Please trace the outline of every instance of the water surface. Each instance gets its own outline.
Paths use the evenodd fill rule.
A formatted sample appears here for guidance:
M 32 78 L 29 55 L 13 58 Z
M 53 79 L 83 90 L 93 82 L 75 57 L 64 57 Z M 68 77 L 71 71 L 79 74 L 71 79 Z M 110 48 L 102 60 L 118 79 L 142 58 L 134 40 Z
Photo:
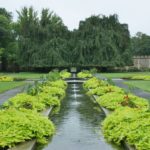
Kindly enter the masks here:
M 55 125 L 57 129 L 56 133 L 53 137 L 49 142 L 49 144 L 44 147 L 44 150 L 97 150 L 120 150 L 122 149 L 106 142 L 103 136 L 100 127 L 101 129 L 101 122 L 104 120 L 105 116 L 104 114 L 98 106 L 98 105 L 93 102 L 89 97 L 85 95 L 85 92 L 82 87 L 82 84 L 70 84 L 68 87 L 66 98 L 63 100 L 60 112 L 52 117 L 51 118 Z

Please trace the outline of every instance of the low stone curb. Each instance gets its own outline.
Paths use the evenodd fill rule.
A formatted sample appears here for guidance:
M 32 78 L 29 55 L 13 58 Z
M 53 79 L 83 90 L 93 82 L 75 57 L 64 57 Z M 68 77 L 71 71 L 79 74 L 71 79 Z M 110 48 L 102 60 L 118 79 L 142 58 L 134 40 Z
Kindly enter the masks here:
M 106 117 L 112 113 L 111 111 L 101 106 L 97 103 L 96 98 L 99 96 L 93 95 L 93 97 L 94 101 L 98 104 L 103 111 L 105 113 Z M 135 150 L 135 148 L 131 146 L 125 141 L 122 142 L 122 143 L 127 150 Z M 89 89 L 88 88 L 88 90 L 89 90 Z

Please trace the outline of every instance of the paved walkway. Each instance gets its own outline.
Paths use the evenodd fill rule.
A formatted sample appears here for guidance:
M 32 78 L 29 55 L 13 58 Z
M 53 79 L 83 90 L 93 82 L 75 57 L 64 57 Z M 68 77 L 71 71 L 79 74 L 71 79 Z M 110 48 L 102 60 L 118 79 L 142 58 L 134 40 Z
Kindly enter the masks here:
M 113 79 L 112 79 L 115 84 L 115 85 L 127 90 L 128 91 L 129 91 L 134 94 L 140 97 L 142 97 L 150 100 L 150 92 L 147 92 L 141 89 L 134 87 L 131 89 L 129 89 L 131 88 L 127 85 L 123 83 L 129 80 L 126 80 L 118 78 L 119 79 L 115 78 Z M 107 78 L 102 75 L 96 74 L 95 76 L 103 80 L 107 80 Z
M 0 105 L 1 105 L 10 98 L 14 96 L 18 93 L 25 92 L 23 91 L 27 90 L 28 84 L 29 83 L 33 84 L 35 82 L 31 81 L 27 81 L 26 80 L 27 84 L 16 88 L 12 89 L 0 94 Z
M 10 98 L 14 96 L 18 93 L 23 92 L 24 88 L 24 86 L 22 87 L 20 87 L 13 89 L 10 90 L 0 94 L 0 105 L 1 105 Z
M 150 92 L 147 92 L 141 89 L 135 87 L 131 89 L 130 88 L 128 85 L 124 84 L 125 80 L 126 81 L 128 80 L 118 79 L 113 79 L 113 81 L 115 84 L 116 85 L 131 92 L 132 93 L 140 97 L 142 97 L 150 100 Z

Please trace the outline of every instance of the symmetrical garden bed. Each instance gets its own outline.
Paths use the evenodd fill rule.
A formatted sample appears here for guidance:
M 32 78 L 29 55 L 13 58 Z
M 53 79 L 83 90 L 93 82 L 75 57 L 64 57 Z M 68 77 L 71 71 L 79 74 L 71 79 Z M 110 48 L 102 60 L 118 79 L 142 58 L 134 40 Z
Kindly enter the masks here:
M 123 89 L 117 87 L 109 84 L 106 82 L 98 79 L 94 77 L 88 80 L 84 83 L 83 87 L 90 90 L 87 94 L 91 95 L 95 95 L 97 103 L 102 107 L 112 112 L 106 117 L 106 118 L 103 123 L 102 127 L 104 135 L 108 141 L 109 141 L 113 142 L 117 144 L 121 144 L 123 140 L 133 147 L 138 150 L 145 150 L 150 149 L 150 120 L 149 105 L 148 101 L 144 99 L 123 91 Z
M 22 93 L 15 96 L 11 98 L 6 102 L 3 105 L 1 110 L 0 111 L 0 144 L 0 148 L 6 148 L 15 146 L 16 144 L 31 140 L 32 139 L 36 139 L 37 143 L 45 144 L 47 141 L 47 137 L 52 136 L 55 132 L 55 128 L 53 124 L 48 118 L 49 117 L 43 117 L 42 112 L 48 108 L 61 106 L 60 105 L 60 100 L 62 100 L 65 95 L 65 89 L 67 88 L 67 84 L 65 81 L 61 80 L 62 74 L 61 76 L 59 72 L 50 72 L 43 81 L 42 83 L 37 83 L 32 87 L 29 89 L 27 93 Z M 57 78 L 53 77 L 57 76 Z

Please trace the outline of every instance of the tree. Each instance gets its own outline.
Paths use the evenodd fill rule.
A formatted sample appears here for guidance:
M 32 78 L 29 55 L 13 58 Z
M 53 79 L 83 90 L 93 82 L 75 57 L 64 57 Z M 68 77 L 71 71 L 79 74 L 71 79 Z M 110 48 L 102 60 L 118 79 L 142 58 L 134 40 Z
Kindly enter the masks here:
M 150 36 L 142 33 L 140 32 L 138 32 L 135 37 L 132 37 L 131 42 L 132 46 L 131 48 L 133 55 L 150 55 Z
M 8 59 L 14 55 L 15 55 L 15 53 L 12 48 L 13 47 L 14 47 L 15 42 L 15 38 L 13 33 L 12 22 L 12 18 L 11 13 L 6 11 L 6 9 L 2 8 L 0 8 L 0 36 L 1 34 L 0 39 L 0 59 L 2 62 L 2 66 L 3 70 L 6 70 L 7 68 L 10 60 L 11 60 L 13 59 Z M 12 62 L 12 61 L 10 62 L 11 64 Z
M 21 66 L 26 67 L 47 67 L 60 65 L 64 65 L 65 63 L 64 59 L 63 57 L 65 52 L 64 51 L 67 47 L 67 41 L 66 37 L 68 36 L 68 30 L 64 25 L 60 17 L 55 14 L 48 9 L 43 9 L 41 13 L 41 17 L 39 19 L 37 16 L 37 12 L 31 7 L 29 8 L 25 7 L 20 11 L 22 12 L 18 12 L 19 16 L 17 23 L 18 24 L 18 28 L 19 40 L 18 38 L 19 43 L 19 47 L 20 51 L 19 54 L 20 61 L 19 61 Z
M 92 16 L 88 18 L 83 21 L 80 21 L 79 28 L 73 31 L 69 31 L 65 25 L 60 17 L 53 12 L 48 9 L 43 9 L 40 16 L 32 7 L 24 7 L 21 11 L 17 11 L 18 15 L 18 19 L 17 22 L 12 22 L 11 18 L 11 14 L 4 9 L 0 9 L 0 34 L 3 36 L 0 36 L 0 54 L 3 64 L 11 64 L 18 65 L 22 68 L 28 69 L 33 68 L 59 66 L 96 66 L 109 67 L 129 65 L 131 61 L 130 36 L 127 24 L 121 24 L 118 19 L 118 15 L 103 16 L 105 15 Z M 149 41 L 147 35 L 144 39 L 144 41 Z M 144 44 L 143 49 L 148 45 L 148 42 Z M 132 42 L 132 48 L 134 43 Z
M 127 64 L 125 59 L 124 56 L 128 57 L 129 61 L 131 58 L 130 54 L 128 50 L 130 46 L 130 37 L 128 29 L 128 26 L 125 24 L 121 24 L 119 23 L 117 15 L 112 15 L 108 17 L 107 17 L 103 15 L 98 15 L 100 16 L 92 16 L 88 18 L 84 21 L 80 21 L 79 28 L 76 32 L 76 37 L 75 41 L 76 45 L 73 52 L 75 56 L 74 60 L 76 64 L 81 65 L 88 65 L 109 66 L 120 66 L 125 65 Z

